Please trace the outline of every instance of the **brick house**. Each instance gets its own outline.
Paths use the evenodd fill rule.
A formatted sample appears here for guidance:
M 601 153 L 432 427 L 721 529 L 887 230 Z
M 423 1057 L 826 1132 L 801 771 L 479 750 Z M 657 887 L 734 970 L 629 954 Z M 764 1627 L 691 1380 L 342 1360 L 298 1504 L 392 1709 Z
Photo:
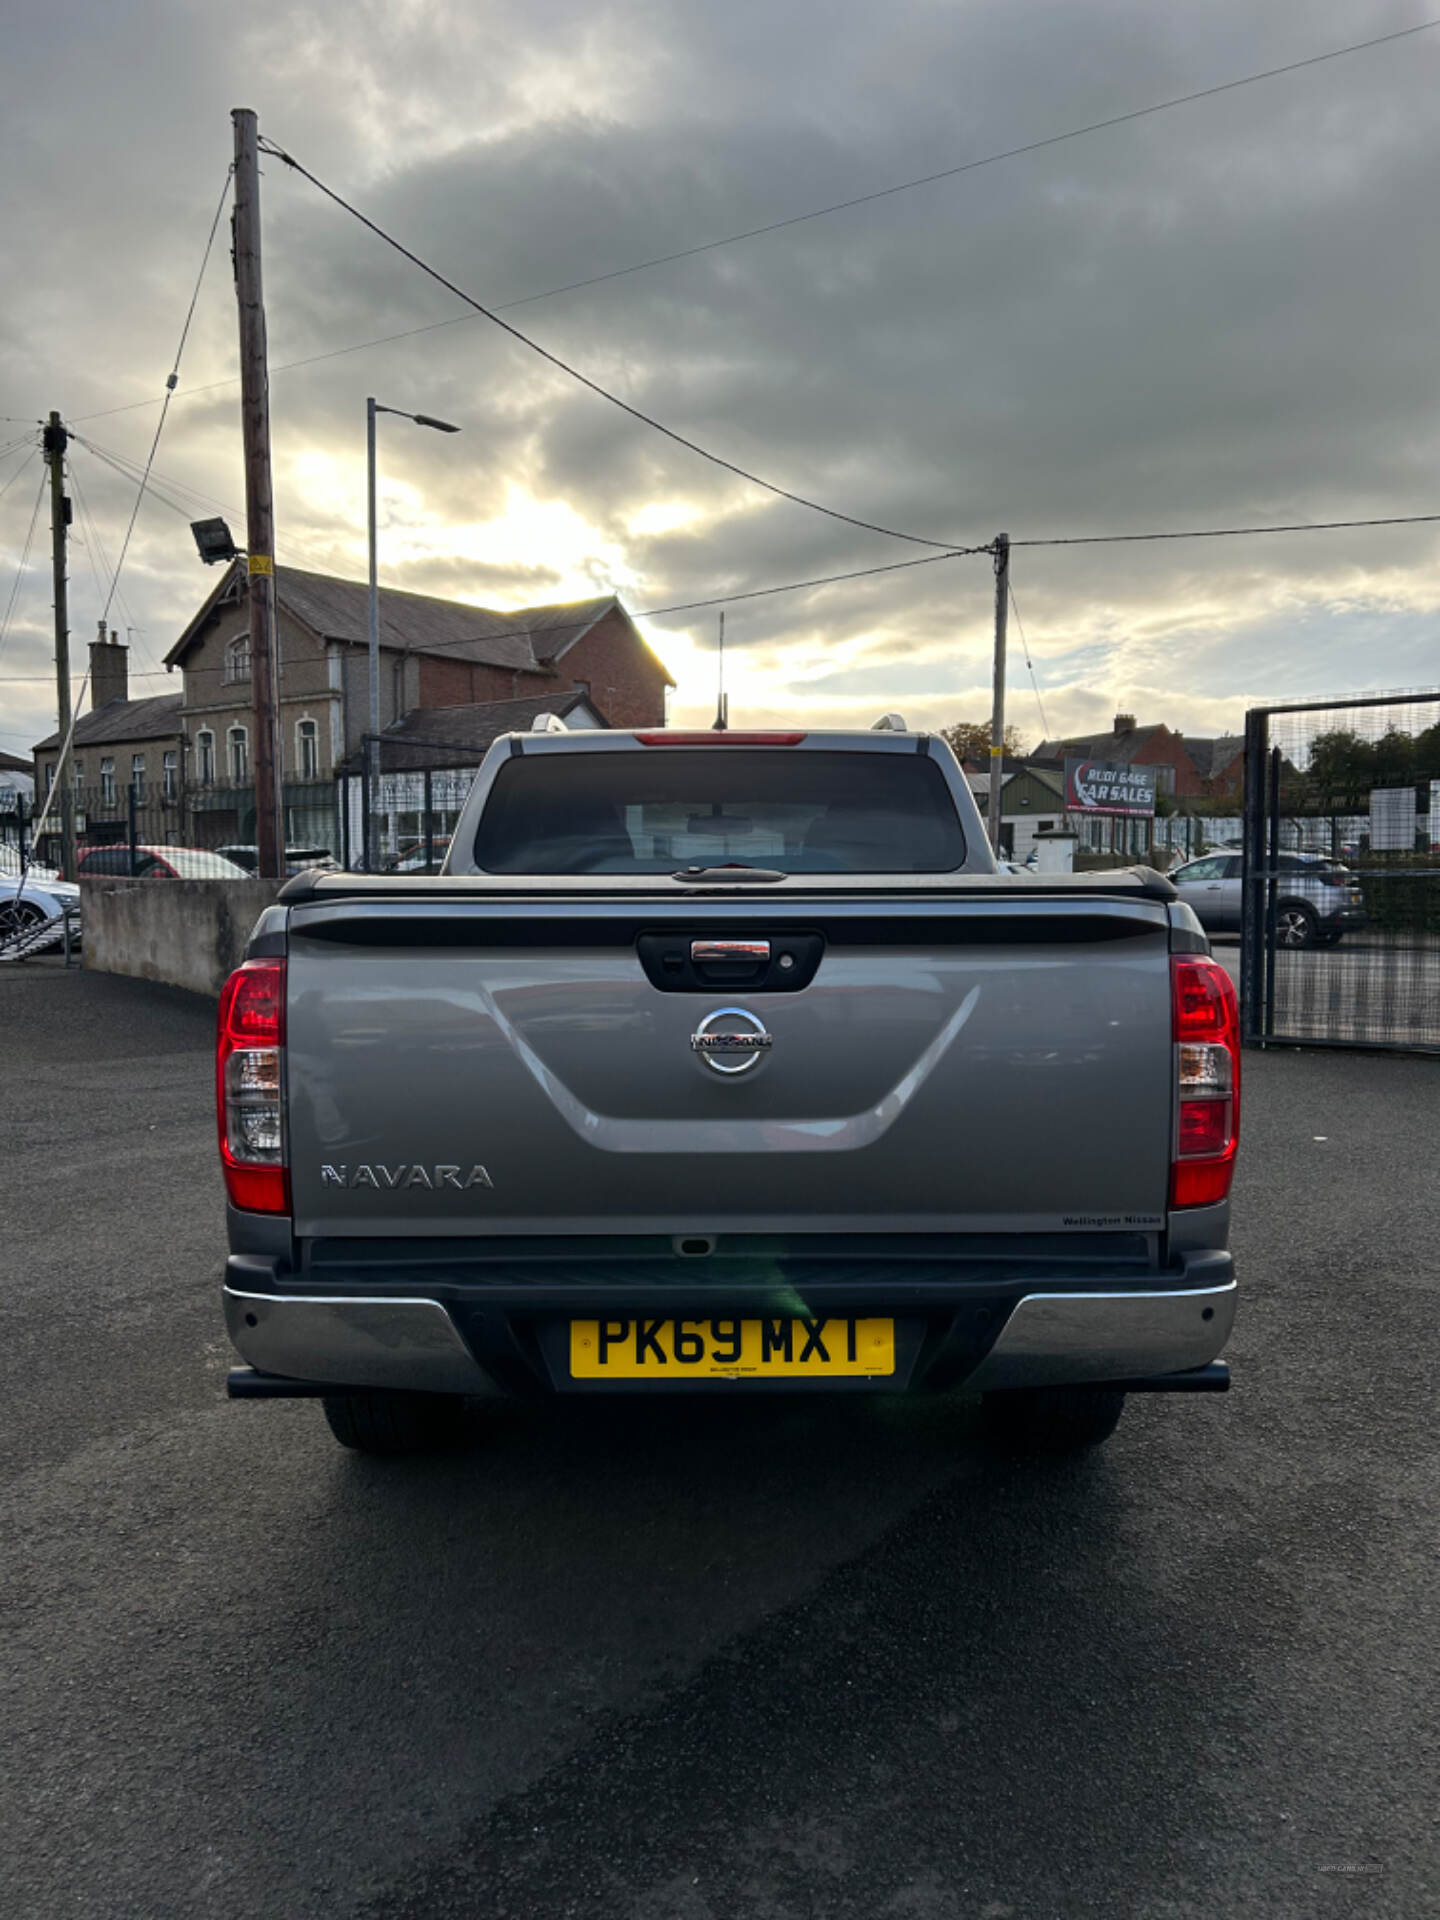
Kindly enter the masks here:
M 1043 741 L 1031 759 L 1063 767 L 1064 758 L 1080 756 L 1125 765 L 1155 768 L 1157 792 L 1181 803 L 1206 798 L 1234 798 L 1243 784 L 1243 737 L 1188 738 L 1163 723 L 1140 726 L 1134 714 L 1117 713 L 1108 732 Z
M 133 789 L 137 802 L 150 810 L 178 801 L 183 767 L 182 696 L 177 693 L 132 700 L 128 696 L 128 647 L 111 635 L 90 644 L 90 709 L 76 719 L 71 752 L 71 773 L 83 834 L 100 839 L 118 836 L 127 821 L 129 795 Z M 43 803 L 57 775 L 62 735 L 57 731 L 34 746 L 35 791 Z
M 383 730 L 417 708 L 441 708 L 575 691 L 591 695 L 616 726 L 662 725 L 671 678 L 615 596 L 504 612 L 387 588 L 380 591 L 380 717 Z M 280 712 L 284 779 L 299 782 L 328 779 L 359 743 L 369 723 L 367 584 L 279 565 L 275 571 L 278 635 L 277 699 Z M 247 573 L 242 559 L 233 562 L 164 660 L 184 675 L 183 719 L 189 781 L 242 783 L 250 777 L 252 717 Z
M 364 844 L 364 801 L 370 797 L 382 856 L 419 839 L 427 830 L 443 840 L 451 834 L 479 766 L 490 746 L 503 734 L 529 731 L 546 716 L 552 716 L 569 729 L 603 729 L 611 723 L 582 690 L 556 690 L 547 694 L 453 706 L 414 709 L 381 733 L 379 786 L 371 797 L 363 771 L 364 747 L 355 749 L 339 768 L 340 851 L 348 855 Z

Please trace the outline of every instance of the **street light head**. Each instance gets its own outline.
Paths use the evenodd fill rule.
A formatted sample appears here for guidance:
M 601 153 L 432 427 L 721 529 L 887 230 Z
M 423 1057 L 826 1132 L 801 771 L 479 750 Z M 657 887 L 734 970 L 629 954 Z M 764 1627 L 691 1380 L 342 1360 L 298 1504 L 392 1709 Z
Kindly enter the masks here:
M 411 416 L 415 423 L 425 427 L 447 433 L 457 433 L 461 430 L 458 426 L 424 414 L 417 413 Z

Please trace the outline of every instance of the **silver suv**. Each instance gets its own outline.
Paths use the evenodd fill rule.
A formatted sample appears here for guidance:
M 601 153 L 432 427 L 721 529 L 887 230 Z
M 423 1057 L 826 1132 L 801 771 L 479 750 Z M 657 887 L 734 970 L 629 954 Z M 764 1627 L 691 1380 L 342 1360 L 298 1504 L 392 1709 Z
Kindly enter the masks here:
M 1277 861 L 1276 937 L 1278 945 L 1291 949 L 1337 944 L 1345 932 L 1365 925 L 1367 917 L 1358 878 L 1351 870 L 1322 855 L 1282 852 Z M 1243 860 L 1238 852 L 1221 851 L 1183 865 L 1169 874 L 1184 901 L 1192 907 L 1208 932 L 1240 932 Z

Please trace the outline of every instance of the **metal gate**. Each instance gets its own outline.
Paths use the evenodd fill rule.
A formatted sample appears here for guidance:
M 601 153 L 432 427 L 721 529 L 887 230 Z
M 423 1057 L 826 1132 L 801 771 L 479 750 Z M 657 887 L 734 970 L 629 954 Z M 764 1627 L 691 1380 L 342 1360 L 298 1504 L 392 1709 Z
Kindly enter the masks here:
M 1254 709 L 1247 714 L 1241 918 L 1242 1031 L 1247 1045 L 1304 1045 L 1440 1052 L 1440 690 Z

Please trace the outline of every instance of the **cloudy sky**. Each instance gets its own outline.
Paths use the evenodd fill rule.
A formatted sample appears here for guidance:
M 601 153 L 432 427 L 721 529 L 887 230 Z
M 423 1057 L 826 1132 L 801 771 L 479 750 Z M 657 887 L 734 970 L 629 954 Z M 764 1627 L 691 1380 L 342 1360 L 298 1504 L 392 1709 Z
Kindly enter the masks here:
M 53 406 L 77 424 L 71 626 L 83 656 L 134 495 L 98 452 L 143 461 L 231 148 L 230 107 L 255 106 L 263 131 L 488 303 L 597 380 L 724 457 L 851 515 L 949 542 L 1440 512 L 1435 384 L 1440 29 L 690 258 L 545 299 L 548 290 L 1421 21 L 1424 0 L 785 0 L 329 0 L 218 11 L 195 0 L 11 0 L 0 79 L 0 154 L 7 186 L 0 236 L 0 446 Z M 453 439 L 383 421 L 382 580 L 501 607 L 618 591 L 635 611 L 915 557 L 923 549 L 823 518 L 744 484 L 635 423 L 474 317 L 385 345 L 358 344 L 465 314 L 459 304 L 274 161 L 263 184 L 280 560 L 364 577 L 364 397 L 456 420 Z M 1015 648 L 1009 710 L 1028 737 L 1100 723 L 1120 706 L 1195 732 L 1237 728 L 1248 701 L 1440 680 L 1440 528 L 1016 551 L 1013 581 L 1040 695 Z M 733 719 L 865 723 L 889 707 L 924 725 L 987 714 L 992 581 L 983 557 L 735 606 L 726 620 Z M 143 504 L 111 623 L 133 631 L 134 692 L 176 688 L 154 669 L 210 584 L 184 523 L 218 509 L 243 524 L 234 307 L 222 227 L 155 467 L 163 495 Z M 0 659 L 0 746 L 21 751 L 54 723 L 46 506 Z M 643 623 L 680 683 L 674 714 L 701 720 L 713 706 L 715 615 L 708 612 Z M 0 615 L 8 600 L 43 470 L 21 445 L 0 461 Z

